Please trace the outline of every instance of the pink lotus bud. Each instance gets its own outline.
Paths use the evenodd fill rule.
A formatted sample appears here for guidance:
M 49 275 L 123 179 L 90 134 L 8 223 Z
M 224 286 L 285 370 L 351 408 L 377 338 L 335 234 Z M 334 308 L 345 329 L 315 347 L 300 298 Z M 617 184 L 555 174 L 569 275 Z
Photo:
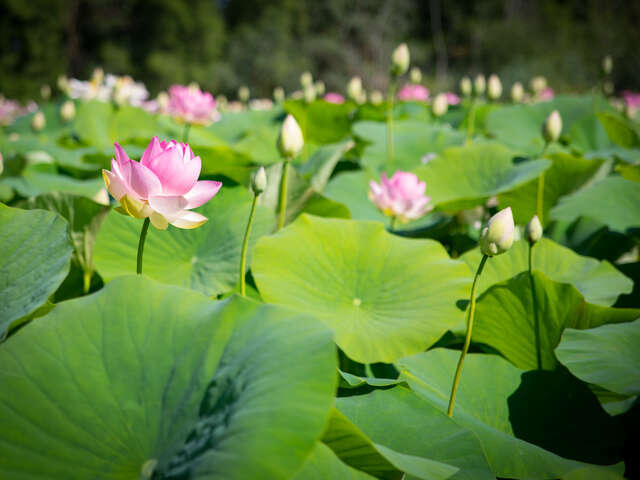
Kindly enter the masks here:
M 370 182 L 369 198 L 381 212 L 388 216 L 395 217 L 404 222 L 420 218 L 432 209 L 433 207 L 429 205 L 430 200 L 430 196 L 425 196 L 426 186 L 426 182 L 420 182 L 415 174 L 401 171 L 397 171 L 389 180 L 384 172 L 381 177 L 381 181 L 380 185 L 373 181 Z
M 197 181 L 202 167 L 200 156 L 195 156 L 189 145 L 183 143 L 160 141 L 155 136 L 145 150 L 139 162 L 130 159 L 119 144 L 115 143 L 115 158 L 111 162 L 111 171 L 103 169 L 103 177 L 108 191 L 121 205 L 126 213 L 137 218 L 148 218 L 157 229 L 166 229 L 169 223 L 179 228 L 188 229 L 197 227 L 206 222 L 208 218 L 190 210 L 200 206 L 209 201 L 221 189 L 222 183 L 215 181 Z
M 405 84 L 402 88 L 398 93 L 398 99 L 405 101 L 427 101 L 429 98 L 429 90 L 422 85 L 416 84 Z
M 336 104 L 340 104 L 344 103 L 345 99 L 344 98 L 341 94 L 333 92 L 329 92 L 325 94 L 323 98 L 326 102 Z
M 488 256 L 494 256 L 506 252 L 512 245 L 514 240 L 515 226 L 511 209 L 512 208 L 508 207 L 500 211 L 490 218 L 482 231 L 479 243 L 482 253 Z
M 201 91 L 197 86 L 192 86 L 172 85 L 169 90 L 169 101 L 168 110 L 171 115 L 186 123 L 202 125 L 208 125 L 217 120 L 219 115 L 216 109 L 216 103 L 213 97 L 210 93 Z
M 456 94 L 452 92 L 445 92 L 444 94 L 446 97 L 448 105 L 458 105 L 460 102 L 460 97 Z
M 553 99 L 555 95 L 554 91 L 551 87 L 547 87 L 540 92 L 538 97 L 540 101 L 549 101 Z
M 525 229 L 525 235 L 528 241 L 531 245 L 535 244 L 542 236 L 543 228 L 539 219 L 537 215 L 534 216 L 527 225 Z

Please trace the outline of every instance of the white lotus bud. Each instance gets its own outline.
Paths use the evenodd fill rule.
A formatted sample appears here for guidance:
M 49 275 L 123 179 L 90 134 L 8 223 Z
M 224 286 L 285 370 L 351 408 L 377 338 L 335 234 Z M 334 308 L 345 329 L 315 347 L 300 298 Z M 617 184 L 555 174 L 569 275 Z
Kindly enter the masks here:
M 523 100 L 524 96 L 524 89 L 523 85 L 519 82 L 515 82 L 517 83 L 514 83 L 511 89 L 511 98 L 514 103 L 519 103 Z
M 301 74 L 300 79 L 300 84 L 304 87 L 311 86 L 313 83 L 313 78 L 311 73 L 307 71 L 306 71 Z
M 613 67 L 613 61 L 611 56 L 610 55 L 606 55 L 603 59 L 602 64 L 602 68 L 605 75 L 610 75 L 612 71 Z
M 246 104 L 250 98 L 250 91 L 248 87 L 246 86 L 241 86 L 238 90 L 238 98 L 241 102 Z
M 384 97 L 382 93 L 378 90 L 374 90 L 369 95 L 371 103 L 374 105 L 380 105 L 384 101 Z
M 416 84 L 420 84 L 422 81 L 422 74 L 421 70 L 417 67 L 412 67 L 410 71 L 410 79 L 411 83 Z
M 275 102 L 280 103 L 284 101 L 285 97 L 285 92 L 283 88 L 281 87 L 275 87 L 273 91 L 273 97 L 275 101 Z
M 525 229 L 525 235 L 528 241 L 531 245 L 535 244 L 542 236 L 543 228 L 539 219 L 537 215 L 534 216 L 527 225 Z
M 443 93 L 439 93 L 434 99 L 432 105 L 432 112 L 434 116 L 439 117 L 443 115 L 447 112 L 448 108 L 448 103 L 446 95 Z
M 488 84 L 487 93 L 490 100 L 496 100 L 500 98 L 502 94 L 502 85 L 500 80 L 498 76 L 494 74 L 491 74 L 488 80 Z
M 466 76 L 460 80 L 460 90 L 463 96 L 467 97 L 471 95 L 472 91 L 472 83 L 470 78 Z
M 547 118 L 543 126 L 543 137 L 547 143 L 554 142 L 558 140 L 562 131 L 562 120 L 560 115 L 558 111 L 554 110 Z
M 480 96 L 484 94 L 486 89 L 486 82 L 485 77 L 483 74 L 479 74 L 475 77 L 474 84 L 474 93 L 478 96 Z
M 64 122 L 69 122 L 74 119 L 76 112 L 75 103 L 71 100 L 65 101 L 61 107 L 60 112 L 61 117 Z
M 545 77 L 543 76 L 534 76 L 530 81 L 530 86 L 532 91 L 536 94 L 538 94 L 544 90 L 547 86 L 547 81 Z
M 67 93 L 69 89 L 69 82 L 68 78 L 64 75 L 60 75 L 57 80 L 57 85 L 61 92 Z
M 399 76 L 404 75 L 407 71 L 409 67 L 410 61 L 410 55 L 408 47 L 406 43 L 402 43 L 393 51 L 391 59 L 391 72 L 393 76 Z
M 320 80 L 315 82 L 315 91 L 318 96 L 323 96 L 326 90 L 325 83 L 322 81 Z
M 41 131 L 46 125 L 46 119 L 44 115 L 40 110 L 33 115 L 31 125 L 33 129 L 37 132 Z
M 513 245 L 515 226 L 511 209 L 512 208 L 508 207 L 497 213 L 489 219 L 486 225 L 483 229 L 479 241 L 481 252 L 488 256 L 494 256 L 506 252 Z
M 264 167 L 260 167 L 253 177 L 251 186 L 254 194 L 257 195 L 261 194 L 266 188 L 267 182 L 267 178 L 266 173 Z
M 281 128 L 277 143 L 278 150 L 283 157 L 288 159 L 296 157 L 302 150 L 304 143 L 302 132 L 295 118 L 290 114 L 288 114 Z
M 316 89 L 315 89 L 313 84 L 311 85 L 305 86 L 303 90 L 303 97 L 305 102 L 307 103 L 311 103 L 315 100 L 316 96 Z
M 362 94 L 362 82 L 360 77 L 356 76 L 349 81 L 347 88 L 347 94 L 352 100 L 356 101 L 361 98 Z

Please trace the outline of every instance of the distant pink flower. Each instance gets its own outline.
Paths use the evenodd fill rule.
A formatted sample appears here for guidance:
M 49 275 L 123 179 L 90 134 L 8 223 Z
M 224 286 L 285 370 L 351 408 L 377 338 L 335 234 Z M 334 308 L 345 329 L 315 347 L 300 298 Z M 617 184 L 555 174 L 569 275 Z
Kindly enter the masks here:
M 137 218 L 148 218 L 157 229 L 167 229 L 168 223 L 183 229 L 195 228 L 206 222 L 208 218 L 189 210 L 207 203 L 219 190 L 223 183 L 215 181 L 198 181 L 201 169 L 201 158 L 195 155 L 188 145 L 183 143 L 160 141 L 155 136 L 145 150 L 139 162 L 130 159 L 119 144 L 115 142 L 115 158 L 111 162 L 111 170 L 103 170 L 104 181 L 109 192 L 122 206 L 126 213 Z
M 445 95 L 447 99 L 448 104 L 451 105 L 456 105 L 460 103 L 460 97 L 456 94 L 452 92 L 445 92 Z
M 640 107 L 640 93 L 633 92 L 629 90 L 622 91 L 622 96 L 624 100 L 626 106 L 630 109 L 636 109 Z
M 553 99 L 555 95 L 554 91 L 551 87 L 547 87 L 541 91 L 539 95 L 539 100 L 542 101 L 549 101 Z
M 208 125 L 219 118 L 219 114 L 216 109 L 216 103 L 212 95 L 208 92 L 204 92 L 195 86 L 172 85 L 169 90 L 169 113 L 173 116 L 187 123 L 203 125 Z
M 388 216 L 395 217 L 404 222 L 420 218 L 433 208 L 429 205 L 430 200 L 430 196 L 425 196 L 426 186 L 426 182 L 420 182 L 415 174 L 401 171 L 397 171 L 391 178 L 387 178 L 386 174 L 382 173 L 380 186 L 374 181 L 370 182 L 369 198 L 381 212 Z
M 429 90 L 422 85 L 416 84 L 405 84 L 399 92 L 397 96 L 400 100 L 407 101 L 427 101 L 429 98 Z
M 334 92 L 329 92 L 325 94 L 323 98 L 326 102 L 336 104 L 340 104 L 344 103 L 345 99 L 344 96 L 338 93 Z

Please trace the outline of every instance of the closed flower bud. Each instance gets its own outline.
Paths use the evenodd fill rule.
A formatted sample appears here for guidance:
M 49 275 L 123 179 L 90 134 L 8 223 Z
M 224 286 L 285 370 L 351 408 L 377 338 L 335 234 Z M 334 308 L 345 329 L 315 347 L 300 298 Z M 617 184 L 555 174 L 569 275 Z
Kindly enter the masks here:
M 326 88 L 325 83 L 322 81 L 320 80 L 315 82 L 315 91 L 317 95 L 318 96 L 322 96 L 325 94 Z
M 408 47 L 406 43 L 402 43 L 393 51 L 392 56 L 391 71 L 392 75 L 396 76 L 400 76 L 405 74 L 409 68 L 410 60 L 410 55 Z
M 422 81 L 422 75 L 421 70 L 417 67 L 412 67 L 410 71 L 410 79 L 411 83 L 416 84 L 420 84 Z
M 613 61 L 611 56 L 609 55 L 608 55 L 603 58 L 602 64 L 602 68 L 605 75 L 610 75 L 612 71 L 613 67 Z
M 285 97 L 285 92 L 283 88 L 281 87 L 275 87 L 273 91 L 273 97 L 275 102 L 280 103 L 284 101 Z
M 448 108 L 448 103 L 446 94 L 440 93 L 434 98 L 432 106 L 432 112 L 434 116 L 439 117 L 443 115 L 447 112 Z
M 515 82 L 517 83 L 514 83 L 511 89 L 511 98 L 514 103 L 521 103 L 524 97 L 524 90 L 523 85 L 519 82 Z
M 241 86 L 238 90 L 238 98 L 241 102 L 246 103 L 247 103 L 250 98 L 250 91 L 248 87 L 246 86 Z
M 74 119 L 76 112 L 75 105 L 72 100 L 67 100 L 62 105 L 60 110 L 60 114 L 63 121 L 68 122 Z
M 466 76 L 461 79 L 460 84 L 460 90 L 463 96 L 467 97 L 471 95 L 472 91 L 472 83 L 470 78 Z
M 478 96 L 480 96 L 484 94 L 486 89 L 486 82 L 485 77 L 483 74 L 479 74 L 475 77 L 474 84 L 474 93 Z
M 547 86 L 547 81 L 545 77 L 543 76 L 534 76 L 530 81 L 530 86 L 532 91 L 536 94 L 538 94 L 542 92 Z
M 347 86 L 347 94 L 349 98 L 355 101 L 361 98 L 362 94 L 362 82 L 360 77 L 356 76 L 357 77 L 352 77 Z
M 512 208 L 508 207 L 500 211 L 490 218 L 486 225 L 483 229 L 479 240 L 481 252 L 488 256 L 494 256 L 506 252 L 512 246 L 514 239 L 515 227 L 511 209 Z
M 46 124 L 46 120 L 44 115 L 41 111 L 37 111 L 34 115 L 32 119 L 31 125 L 33 129 L 37 132 L 41 131 L 45 126 Z
M 306 103 L 311 103 L 315 100 L 316 96 L 316 89 L 315 89 L 313 84 L 311 85 L 305 86 L 303 90 L 303 97 Z
M 498 76 L 494 74 L 491 74 L 488 80 L 488 86 L 487 91 L 489 99 L 496 100 L 500 98 L 502 94 L 502 85 L 500 80 Z
M 313 78 L 311 73 L 307 71 L 306 71 L 301 74 L 300 79 L 300 84 L 304 87 L 311 86 L 313 83 Z
M 289 113 L 283 123 L 277 143 L 278 150 L 283 157 L 287 159 L 294 158 L 301 152 L 304 145 L 304 141 L 301 129 L 293 116 Z
M 252 190 L 255 195 L 259 195 L 266 189 L 267 179 L 266 173 L 264 167 L 260 167 L 254 175 L 252 179 L 252 185 L 251 183 Z
M 543 126 L 543 137 L 547 143 L 554 142 L 558 140 L 562 131 L 562 120 L 560 115 L 558 111 L 554 110 L 547 118 Z
M 525 229 L 525 235 L 528 242 L 532 245 L 536 243 L 542 236 L 543 230 L 541 223 L 537 215 L 535 215 L 530 221 L 527 225 Z
M 373 105 L 379 105 L 383 102 L 384 98 L 383 94 L 379 90 L 375 90 L 370 93 L 370 100 Z

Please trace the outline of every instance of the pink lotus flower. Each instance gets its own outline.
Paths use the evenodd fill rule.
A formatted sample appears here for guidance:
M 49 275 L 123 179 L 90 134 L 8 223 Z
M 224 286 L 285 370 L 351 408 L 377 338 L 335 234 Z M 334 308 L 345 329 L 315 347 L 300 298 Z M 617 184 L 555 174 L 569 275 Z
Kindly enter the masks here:
M 429 98 L 429 90 L 422 85 L 416 84 L 405 84 L 399 92 L 397 96 L 400 100 L 407 101 L 427 101 Z
M 175 117 L 186 123 L 202 125 L 208 125 L 215 121 L 219 118 L 219 114 L 216 109 L 216 103 L 213 97 L 210 93 L 201 91 L 198 87 L 192 86 L 172 85 L 169 90 L 169 113 Z
M 382 173 L 380 186 L 374 181 L 370 182 L 369 198 L 381 212 L 388 216 L 394 217 L 404 222 L 420 218 L 433 208 L 429 205 L 430 200 L 430 196 L 425 196 L 426 186 L 426 182 L 420 182 L 415 174 L 401 171 L 397 171 L 391 178 L 387 178 L 386 174 Z
M 334 92 L 329 92 L 325 94 L 323 98 L 326 102 L 336 104 L 340 104 L 344 103 L 345 99 L 344 96 L 338 93 Z
M 452 92 L 445 92 L 445 95 L 447 99 L 447 103 L 450 105 L 456 105 L 460 103 L 460 97 L 456 94 Z
M 125 213 L 137 218 L 148 218 L 157 229 L 166 229 L 169 223 L 179 228 L 188 229 L 198 227 L 207 221 L 206 217 L 190 210 L 207 202 L 219 191 L 223 183 L 215 181 L 198 181 L 201 169 L 201 158 L 195 155 L 188 145 L 183 143 L 160 141 L 155 136 L 145 150 L 139 162 L 130 159 L 119 144 L 115 142 L 115 158 L 111 162 L 112 170 L 103 170 L 103 177 L 108 191 L 121 205 Z
M 555 95 L 554 91 L 551 87 L 547 87 L 540 92 L 539 97 L 538 97 L 540 101 L 549 101 L 553 99 Z
M 630 109 L 637 109 L 640 105 L 640 93 L 633 92 L 629 90 L 622 91 L 622 96 L 624 100 L 626 106 Z

